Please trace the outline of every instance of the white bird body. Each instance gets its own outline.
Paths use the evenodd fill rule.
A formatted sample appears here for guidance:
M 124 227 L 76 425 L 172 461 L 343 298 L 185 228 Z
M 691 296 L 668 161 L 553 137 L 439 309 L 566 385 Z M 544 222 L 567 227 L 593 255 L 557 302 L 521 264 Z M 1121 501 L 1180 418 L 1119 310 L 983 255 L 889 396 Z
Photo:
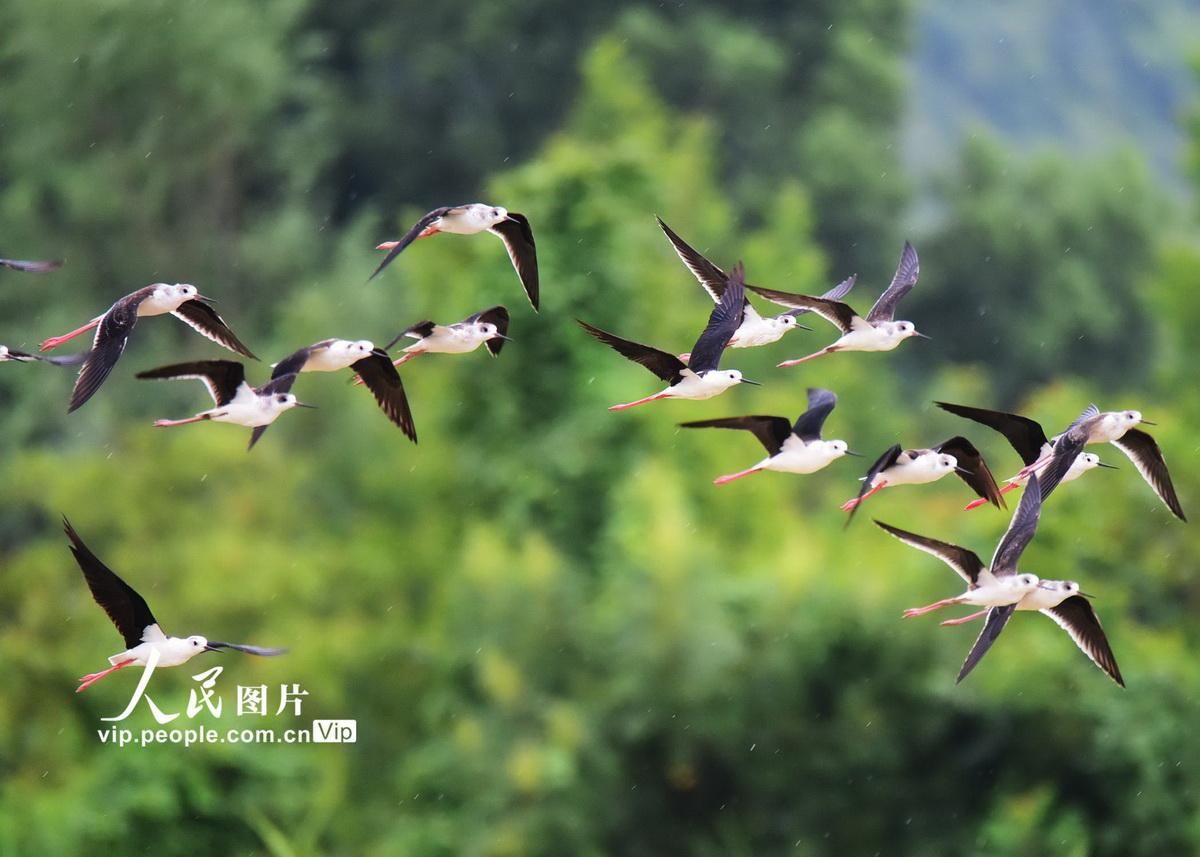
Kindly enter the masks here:
M 478 322 L 471 324 L 436 325 L 429 336 L 421 337 L 414 343 L 403 349 L 405 353 L 421 352 L 459 354 L 472 352 L 497 335 L 498 331 L 494 324 Z
M 259 395 L 247 383 L 239 388 L 233 400 L 226 404 L 199 413 L 192 419 L 201 419 L 234 424 L 250 428 L 270 425 L 283 413 L 297 405 L 297 398 L 292 394 L 286 393 Z
M 195 656 L 204 652 L 208 644 L 207 639 L 201 636 L 192 636 L 185 638 L 166 636 L 156 624 L 147 627 L 140 644 L 108 658 L 110 664 L 115 665 L 124 661 L 128 665 L 136 665 L 143 666 L 147 664 L 153 651 L 157 650 L 159 657 L 156 667 L 170 667 L 182 665 Z
M 508 211 L 504 208 L 478 203 L 473 203 L 458 208 L 436 219 L 433 223 L 437 231 L 469 235 L 485 231 L 508 219 Z
M 952 601 L 959 604 L 969 604 L 982 607 L 1000 607 L 1018 603 L 1038 587 L 1039 579 L 1036 575 L 1025 573 L 1005 575 L 998 578 L 987 571 L 980 575 L 977 587 L 968 589 Z
M 740 370 L 711 370 L 698 374 L 688 369 L 681 371 L 682 380 L 658 394 L 659 397 L 678 398 L 693 400 L 702 400 L 712 398 L 741 383 L 743 379 Z
M 312 349 L 299 372 L 335 372 L 350 368 L 355 363 L 369 356 L 375 347 L 371 341 L 365 340 L 354 341 L 334 339 L 321 344 L 321 347 Z M 279 364 L 272 364 L 273 368 Z
M 1080 453 L 1073 462 L 1061 481 L 1063 483 L 1073 481 L 1101 465 L 1100 457 L 1092 453 Z M 1038 463 L 1038 467 L 1027 470 L 1023 470 L 1013 477 L 1007 480 L 1007 485 L 1022 486 L 1026 484 L 1034 469 L 1041 469 L 1050 462 L 1053 448 L 1050 444 L 1043 447 L 1042 456 Z
M 776 317 L 764 317 L 747 304 L 743 322 L 731 339 L 727 347 L 732 348 L 746 348 L 764 346 L 778 341 L 788 332 L 798 327 L 795 317 L 787 314 Z
M 917 333 L 915 327 L 911 322 L 903 321 L 879 322 L 873 325 L 857 317 L 851 330 L 826 349 L 828 350 L 876 352 L 889 351 L 895 349 L 899 344 Z
M 756 468 L 796 474 L 809 474 L 819 471 L 846 454 L 848 447 L 844 440 L 812 440 L 807 442 L 792 434 L 784 443 L 779 453 L 765 459 Z
M 936 481 L 949 473 L 954 472 L 958 465 L 957 459 L 953 455 L 945 454 L 932 449 L 920 451 L 918 455 L 911 457 L 903 452 L 895 464 L 879 472 L 866 487 L 871 489 L 883 481 L 889 486 L 926 484 Z

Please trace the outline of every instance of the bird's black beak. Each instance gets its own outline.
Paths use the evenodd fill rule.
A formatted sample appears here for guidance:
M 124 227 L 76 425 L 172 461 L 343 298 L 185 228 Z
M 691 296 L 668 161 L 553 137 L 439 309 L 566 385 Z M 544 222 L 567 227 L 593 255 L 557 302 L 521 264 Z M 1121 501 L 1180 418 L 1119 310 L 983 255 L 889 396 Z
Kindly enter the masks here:
M 914 331 L 913 335 L 917 337 L 929 340 L 933 338 L 923 333 Z
M 216 303 L 215 299 L 202 295 L 197 295 L 191 299 L 208 305 L 212 305 Z
M 218 653 L 222 651 L 221 649 L 214 647 L 210 645 L 206 645 L 203 651 L 210 652 L 216 652 Z
M 513 341 L 511 337 L 503 334 L 498 333 L 493 336 L 493 338 L 500 339 L 504 341 L 509 342 Z
M 1094 599 L 1095 596 L 1091 594 L 1081 591 L 1080 590 L 1077 594 L 1081 595 L 1089 599 Z
M 854 457 L 865 457 L 864 454 L 849 450 L 846 450 L 843 454 Z
M 1158 423 L 1154 422 L 1144 419 L 1143 419 L 1139 421 L 1141 422 L 1141 424 L 1152 426 L 1156 426 L 1157 424 Z
M 746 378 L 742 378 L 741 383 L 754 385 L 757 386 L 762 386 L 761 382 L 754 381 Z
M 299 407 L 311 409 L 318 409 L 318 406 L 310 404 L 297 401 L 295 404 L 296 407 Z
M 796 323 L 795 326 L 798 330 L 799 329 L 812 332 L 813 328 L 802 324 Z
M 1116 466 L 1102 462 L 1098 462 L 1096 466 L 1107 469 L 1121 469 Z
M 973 475 L 971 471 L 961 467 L 956 467 L 955 470 L 960 474 L 968 476 Z

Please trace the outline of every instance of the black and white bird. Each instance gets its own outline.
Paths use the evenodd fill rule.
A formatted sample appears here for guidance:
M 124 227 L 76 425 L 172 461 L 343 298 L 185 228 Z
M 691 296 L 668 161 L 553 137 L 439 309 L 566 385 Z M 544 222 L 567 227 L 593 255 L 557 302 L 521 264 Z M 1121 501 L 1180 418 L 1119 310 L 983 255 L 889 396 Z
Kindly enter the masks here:
M 610 406 L 609 410 L 621 410 L 661 399 L 676 398 L 699 400 L 711 398 L 740 383 L 759 384 L 743 377 L 739 370 L 719 370 L 720 360 L 730 338 L 742 323 L 744 304 L 744 283 L 741 263 L 732 272 L 725 293 L 710 315 L 709 322 L 691 350 L 689 362 L 685 363 L 677 356 L 646 345 L 623 339 L 580 320 L 577 321 L 588 333 L 630 360 L 640 364 L 669 385 L 665 390 L 632 402 Z
M 934 402 L 938 407 L 946 411 L 987 426 L 1001 433 L 1021 458 L 1026 468 L 1038 462 L 1044 467 L 1053 450 L 1053 441 L 1047 437 L 1040 424 L 1030 418 L 1015 414 L 942 402 Z M 1061 481 L 1069 482 L 1096 468 L 1118 469 L 1112 465 L 1104 463 L 1094 453 L 1080 452 Z M 1002 495 L 1025 485 L 1031 472 L 1024 471 L 1011 478 L 999 489 Z M 978 499 L 968 504 L 965 508 L 971 510 L 985 503 L 985 499 Z
M 853 512 L 862 502 L 887 487 L 931 483 L 950 473 L 955 473 L 980 497 L 998 507 L 1005 505 L 986 461 L 973 444 L 963 436 L 954 436 L 931 448 L 903 450 L 899 444 L 893 445 L 872 464 L 863 480 L 859 494 L 842 505 L 842 511 Z
M 30 273 L 42 273 L 54 271 L 63 265 L 62 260 L 21 260 L 0 258 L 0 268 L 7 268 L 13 270 Z
M 386 416 L 413 442 L 418 442 L 411 410 L 402 381 L 386 350 L 377 347 L 369 340 L 326 339 L 298 350 L 274 365 L 271 379 L 275 393 L 288 393 L 298 374 L 308 372 L 335 372 L 350 368 L 356 375 L 356 382 L 365 384 Z M 252 429 L 251 448 L 269 426 L 263 425 Z
M 425 353 L 461 354 L 474 351 L 481 345 L 486 344 L 488 350 L 494 357 L 499 354 L 505 342 L 511 341 L 507 334 L 509 323 L 509 314 L 505 306 L 494 306 L 469 316 L 462 321 L 446 325 L 440 325 L 430 320 L 421 321 L 405 329 L 386 346 L 387 351 L 404 338 L 410 338 L 416 341 L 402 350 L 404 355 L 393 362 L 397 367 Z
M 215 403 L 214 407 L 189 418 L 177 420 L 156 420 L 155 427 L 171 427 L 206 421 L 224 422 L 252 428 L 270 425 L 283 413 L 295 407 L 316 407 L 298 401 L 294 395 L 286 391 L 294 383 L 295 375 L 285 375 L 274 378 L 260 387 L 252 387 L 245 381 L 244 366 L 236 361 L 210 360 L 176 364 L 138 373 L 139 379 L 197 379 L 204 383 Z M 252 437 L 250 448 L 258 438 Z
M 798 317 L 812 310 L 794 309 L 773 317 L 761 316 L 747 298 L 745 304 L 743 322 L 730 340 L 728 348 L 744 348 L 762 346 L 776 342 L 788 332 L 795 329 L 812 330 L 798 322 Z M 728 281 L 728 276 L 725 272 L 688 244 L 660 218 L 656 218 L 659 226 L 669 240 L 680 259 L 715 303 L 719 302 Z M 852 276 L 824 294 L 822 299 L 839 300 L 851 290 L 857 278 Z
M 737 429 L 751 432 L 767 450 L 768 456 L 753 467 L 716 478 L 713 484 L 722 485 L 763 470 L 800 474 L 809 474 L 820 470 L 842 456 L 859 454 L 850 451 L 844 440 L 822 440 L 821 431 L 825 421 L 836 405 L 837 396 L 829 390 L 808 388 L 808 409 L 793 424 L 785 417 L 759 415 L 696 421 L 680 424 L 685 428 L 714 428 Z
M 0 345 L 0 362 L 12 361 L 17 362 L 45 362 L 53 365 L 66 366 L 78 365 L 87 359 L 87 352 L 72 355 L 53 357 L 48 357 L 38 354 L 33 354 L 10 348 L 4 345 Z
M 1141 412 L 1134 410 L 1101 412 L 1095 404 L 1090 404 L 1055 442 L 1055 451 L 1058 447 L 1057 440 L 1069 435 L 1085 444 L 1111 443 L 1123 452 L 1133 463 L 1143 478 L 1172 513 L 1181 520 L 1187 520 L 1173 484 L 1163 455 L 1157 443 L 1151 435 L 1137 428 L 1140 424 L 1155 425 L 1143 418 Z M 1047 461 L 1054 453 L 1042 453 L 1038 460 L 1025 466 L 1014 478 L 1021 478 L 1036 470 L 1044 469 Z
M 1031 475 L 1028 486 L 1008 529 L 998 546 L 990 566 L 985 566 L 977 555 L 966 548 L 917 535 L 877 521 L 877 525 L 901 541 L 938 558 L 948 565 L 969 584 L 965 595 L 939 601 L 925 607 L 905 610 L 904 617 L 918 616 L 954 604 L 969 604 L 984 607 L 985 611 L 958 619 L 948 620 L 942 625 L 961 624 L 986 614 L 985 626 L 968 654 L 956 679 L 959 683 L 971 672 L 990 648 L 1016 610 L 1037 610 L 1046 614 L 1067 631 L 1082 651 L 1117 683 L 1124 686 L 1117 664 L 1095 612 L 1075 581 L 1045 580 L 1018 570 L 1019 559 L 1036 532 L 1044 493 L 1036 474 Z
M 198 635 L 184 638 L 168 636 L 163 632 L 145 600 L 129 585 L 95 556 L 83 542 L 70 523 L 64 517 L 64 529 L 71 543 L 71 550 L 96 603 L 102 607 L 123 638 L 126 650 L 109 657 L 110 668 L 81 677 L 76 693 L 80 692 L 111 673 L 132 665 L 147 665 L 153 651 L 158 653 L 157 667 L 169 667 L 182 665 L 197 655 L 207 651 L 233 650 L 257 656 L 274 656 L 283 654 L 288 650 L 214 641 Z
M 157 283 L 142 288 L 118 300 L 104 313 L 81 327 L 66 334 L 45 340 L 40 347 L 44 353 L 92 329 L 96 329 L 92 347 L 76 381 L 67 413 L 75 411 L 91 398 L 109 375 L 123 352 L 139 317 L 171 314 L 205 337 L 231 351 L 253 359 L 258 359 L 237 337 L 211 306 L 211 299 L 201 296 L 194 285 Z
M 535 311 L 539 306 L 539 281 L 535 242 L 529 222 L 524 215 L 508 211 L 504 208 L 479 203 L 458 206 L 436 208 L 419 219 L 399 240 L 380 243 L 375 249 L 390 251 L 372 275 L 372 280 L 415 240 L 442 233 L 470 235 L 486 231 L 498 236 L 503 242 L 528 298 Z
M 836 326 L 843 335 L 832 344 L 806 357 L 780 362 L 779 367 L 793 366 L 824 355 L 840 351 L 889 351 L 897 347 L 902 341 L 915 336 L 929 339 L 923 334 L 918 332 L 912 322 L 893 320 L 899 301 L 916 285 L 919 274 L 919 261 L 915 249 L 906 241 L 896 273 L 889 286 L 876 302 L 864 319 L 850 306 L 838 300 L 813 297 L 754 286 L 747 287 L 771 301 L 790 308 L 810 310 Z

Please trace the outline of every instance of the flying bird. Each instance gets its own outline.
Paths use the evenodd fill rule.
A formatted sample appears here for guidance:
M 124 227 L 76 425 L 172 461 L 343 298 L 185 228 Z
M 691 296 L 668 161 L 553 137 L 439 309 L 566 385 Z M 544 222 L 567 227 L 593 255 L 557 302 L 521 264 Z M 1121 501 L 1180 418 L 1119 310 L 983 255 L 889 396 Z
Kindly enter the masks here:
M 407 397 L 401 379 L 385 349 L 377 348 L 368 340 L 353 341 L 338 339 L 327 339 L 298 350 L 274 365 L 271 379 L 274 384 L 273 390 L 276 394 L 289 392 L 298 374 L 305 372 L 335 372 L 351 368 L 356 374 L 356 383 L 365 383 L 382 411 L 412 442 L 417 443 L 415 426 Z M 250 446 L 252 447 L 269 426 L 261 425 L 253 428 Z
M 210 305 L 213 301 L 199 294 L 195 285 L 157 283 L 142 288 L 118 300 L 106 312 L 79 328 L 64 335 L 45 340 L 40 347 L 44 353 L 96 327 L 93 345 L 77 378 L 67 413 L 75 411 L 91 398 L 110 374 L 124 350 L 139 317 L 171 314 L 205 337 L 229 350 L 253 359 L 258 359 L 236 336 Z
M 731 339 L 728 348 L 744 348 L 766 345 L 778 341 L 790 330 L 797 329 L 812 330 L 798 322 L 798 316 L 811 311 L 807 309 L 793 309 L 775 317 L 765 317 L 759 314 L 747 298 L 745 302 L 743 322 Z M 728 281 L 728 275 L 682 239 L 660 218 L 656 218 L 659 226 L 671 243 L 680 259 L 715 303 L 719 302 Z M 851 276 L 824 294 L 821 298 L 838 301 L 851 290 L 856 280 L 856 276 Z
M 71 543 L 70 548 L 96 603 L 102 607 L 123 638 L 126 650 L 109 657 L 110 668 L 83 676 L 76 691 L 80 692 L 111 673 L 132 665 L 146 665 L 155 650 L 159 656 L 156 666 L 164 667 L 180 666 L 202 652 L 228 649 L 259 656 L 274 656 L 283 654 L 288 650 L 215 641 L 196 635 L 184 638 L 168 636 L 163 632 L 145 600 L 119 576 L 99 560 L 83 542 L 68 520 L 64 518 L 64 529 Z
M 685 364 L 679 357 L 649 346 L 623 339 L 580 320 L 577 321 L 588 333 L 630 360 L 638 363 L 669 384 L 666 390 L 632 402 L 610 406 L 609 410 L 621 410 L 665 398 L 678 398 L 698 400 L 711 398 L 740 383 L 758 384 L 743 377 L 739 370 L 718 370 L 721 356 L 733 334 L 742 324 L 744 305 L 744 283 L 741 263 L 734 268 L 722 299 L 712 311 L 708 324 L 691 350 L 689 362 Z
M 42 273 L 54 271 L 63 265 L 63 260 L 21 260 L 0 258 L 0 267 L 28 273 Z
M 836 405 L 837 396 L 829 390 L 808 388 L 808 409 L 793 424 L 785 417 L 759 415 L 697 421 L 682 423 L 683 428 L 720 428 L 745 430 L 751 432 L 767 450 L 768 456 L 753 467 L 715 479 L 713 484 L 722 485 L 763 470 L 802 474 L 809 474 L 822 469 L 844 455 L 859 455 L 850 451 L 844 440 L 822 440 L 821 431 L 825 421 Z
M 315 407 L 298 401 L 294 395 L 286 391 L 296 379 L 294 374 L 280 376 L 259 387 L 251 387 L 245 380 L 243 364 L 225 360 L 211 360 L 176 364 L 138 373 L 139 379 L 197 379 L 204 383 L 215 403 L 214 407 L 189 418 L 177 420 L 156 420 L 155 427 L 171 427 L 206 421 L 224 422 L 252 428 L 270 425 L 284 412 L 295 407 Z M 252 436 L 249 449 L 258 438 Z
M 1047 437 L 1040 424 L 1030 418 L 1015 414 L 941 402 L 934 402 L 938 407 L 951 413 L 990 427 L 1002 434 L 1021 458 L 1026 467 L 1039 462 L 1044 467 L 1053 450 L 1053 441 Z M 1113 465 L 1104 463 L 1094 453 L 1080 452 L 1062 479 L 1063 483 L 1075 480 L 1085 473 L 1098 467 L 1117 470 Z M 1023 471 L 1010 479 L 999 489 L 1002 495 L 1025 485 L 1031 472 Z M 971 510 L 983 504 L 986 500 L 978 499 L 968 504 L 965 508 Z
M 848 305 L 838 300 L 801 295 L 754 286 L 748 288 L 771 301 L 790 308 L 810 310 L 836 326 L 843 335 L 832 344 L 814 353 L 801 358 L 780 362 L 779 367 L 793 366 L 824 355 L 840 351 L 891 351 L 904 340 L 915 336 L 928 339 L 926 335 L 918 332 L 912 322 L 893 320 L 899 301 L 916 285 L 919 274 L 919 261 L 915 249 L 906 241 L 899 264 L 891 283 L 864 318 Z
M 374 278 L 415 240 L 445 232 L 468 235 L 488 231 L 502 240 L 529 300 L 535 310 L 539 309 L 539 283 L 535 241 L 529 222 L 524 215 L 481 203 L 436 208 L 419 219 L 399 240 L 380 243 L 375 249 L 390 251 L 369 279 Z
M 858 496 L 843 504 L 842 511 L 854 512 L 862 502 L 885 488 L 900 485 L 925 484 L 935 481 L 952 472 L 956 473 L 978 496 L 1000 508 L 1004 503 L 994 479 L 983 457 L 968 439 L 956 435 L 931 448 L 902 450 L 899 444 L 893 445 L 872 464 L 862 482 Z
M 73 355 L 54 357 L 48 357 L 37 354 L 33 354 L 10 348 L 4 345 L 0 345 L 0 362 L 35 362 L 40 361 L 54 365 L 65 366 L 77 365 L 83 362 L 88 356 L 86 352 Z
M 397 367 L 425 353 L 469 353 L 484 343 L 493 356 L 498 356 L 505 342 L 511 341 L 507 334 L 510 315 L 504 306 L 494 306 L 469 316 L 462 321 L 446 325 L 440 325 L 430 320 L 421 321 L 407 328 L 394 338 L 385 348 L 389 350 L 402 339 L 409 338 L 417 340 L 403 349 L 403 355 L 394 362 Z

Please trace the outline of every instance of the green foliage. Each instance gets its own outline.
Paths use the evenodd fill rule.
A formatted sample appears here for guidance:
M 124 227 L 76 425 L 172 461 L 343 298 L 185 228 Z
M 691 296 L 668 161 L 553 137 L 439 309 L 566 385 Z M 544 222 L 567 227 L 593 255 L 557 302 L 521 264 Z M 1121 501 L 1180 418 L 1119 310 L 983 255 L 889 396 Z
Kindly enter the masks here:
M 107 387 L 78 414 L 62 416 L 71 375 L 41 364 L 0 366 L 0 658 L 7 676 L 0 716 L 0 854 L 339 855 L 1163 854 L 1195 851 L 1198 738 L 1190 725 L 1197 692 L 1193 530 L 1172 520 L 1125 460 L 1057 493 L 1027 558 L 1039 574 L 1079 579 L 1095 599 L 1131 688 L 1121 693 L 1045 618 L 1021 614 L 966 684 L 951 681 L 976 631 L 899 620 L 900 609 L 957 591 L 948 569 L 874 530 L 872 516 L 988 553 L 1009 519 L 991 508 L 963 515 L 968 493 L 957 481 L 881 493 L 845 531 L 837 503 L 856 492 L 863 462 L 847 458 L 810 477 L 763 474 L 717 489 L 711 478 L 756 462 L 763 452 L 749 435 L 677 429 L 677 421 L 746 413 L 798 414 L 808 385 L 828 386 L 842 397 L 826 431 L 871 456 L 896 441 L 921 446 L 965 430 L 1003 477 L 1019 464 L 1002 440 L 932 408 L 930 398 L 1015 406 L 1057 428 L 1089 401 L 1143 409 L 1171 463 L 1186 507 L 1200 495 L 1200 475 L 1186 465 L 1200 403 L 1190 384 L 1196 252 L 1176 237 L 1164 248 L 1145 224 L 1158 196 L 1129 158 L 1078 168 L 1047 158 L 1027 165 L 979 145 L 965 152 L 961 186 L 945 193 L 945 225 L 921 247 L 923 280 L 905 306 L 936 337 L 889 355 L 837 355 L 786 373 L 773 365 L 832 340 L 822 321 L 770 348 L 730 351 L 725 363 L 767 383 L 702 403 L 667 402 L 616 415 L 604 407 L 657 389 L 658 381 L 584 335 L 575 317 L 672 351 L 688 349 L 711 305 L 653 225 L 657 213 L 722 266 L 744 258 L 752 283 L 816 294 L 861 265 L 856 307 L 872 301 L 895 262 L 903 188 L 892 166 L 901 8 L 878 0 L 810 7 L 627 11 L 601 36 L 591 10 L 548 4 L 505 10 L 282 3 L 238 10 L 149 5 L 139 12 L 109 0 L 62 22 L 36 4 L 4 6 L 0 211 L 6 250 L 70 241 L 67 268 L 39 280 L 2 274 L 3 337 L 50 335 L 150 277 L 194 280 L 265 360 L 251 371 L 327 335 L 385 340 L 421 317 L 453 321 L 494 302 L 511 308 L 513 340 L 500 355 L 426 356 L 403 369 L 421 441 L 413 448 L 343 376 L 305 375 L 296 391 L 322 408 L 285 415 L 249 456 L 244 432 L 216 424 L 158 431 L 150 419 L 191 413 L 204 399 L 199 384 L 137 382 L 134 370 L 219 351 L 167 319 L 143 322 Z M 125 703 L 136 676 L 122 672 L 75 697 L 71 679 L 101 665 L 118 640 L 86 591 L 57 527 L 65 512 L 95 551 L 148 597 L 167 630 L 292 647 L 284 659 L 222 656 L 223 685 L 299 683 L 310 691 L 303 717 L 357 717 L 356 745 L 112 748 L 93 732 Z M 339 171 L 378 158 L 398 163 L 386 193 L 416 203 L 388 217 L 394 227 L 420 215 L 426 191 L 487 183 L 481 196 L 529 214 L 537 236 L 545 306 L 533 315 L 496 240 L 450 236 L 419 242 L 371 284 L 374 211 L 323 219 Z M 211 659 L 154 675 L 153 695 L 177 706 Z M 494 55 L 531 27 L 515 62 L 464 74 L 452 47 Z M 77 89 L 87 123 L 35 110 L 37 90 Z M 468 132 L 427 163 L 414 158 L 450 111 Z M 393 56 L 408 74 L 399 107 L 348 82 L 386 83 Z M 463 153 L 510 151 L 488 128 L 530 153 L 504 167 Z M 773 130 L 751 123 L 764 104 L 787 105 Z M 528 91 L 529 61 L 560 75 Z M 144 158 L 134 144 L 149 135 L 169 159 Z M 494 107 L 494 87 L 514 89 L 514 112 Z M 712 67 L 697 67 L 693 51 L 717 39 Z M 84 51 L 85 38 L 107 33 L 118 46 Z M 156 122 L 153 110 L 188 113 L 178 126 Z M 1142 354 L 1135 343 L 1153 331 L 1163 344 Z M 227 714 L 212 726 L 262 726 Z M 971 301 L 941 308 L 967 282 Z M 1049 316 L 1022 335 L 1031 307 Z M 76 47 L 93 74 L 68 68 Z

